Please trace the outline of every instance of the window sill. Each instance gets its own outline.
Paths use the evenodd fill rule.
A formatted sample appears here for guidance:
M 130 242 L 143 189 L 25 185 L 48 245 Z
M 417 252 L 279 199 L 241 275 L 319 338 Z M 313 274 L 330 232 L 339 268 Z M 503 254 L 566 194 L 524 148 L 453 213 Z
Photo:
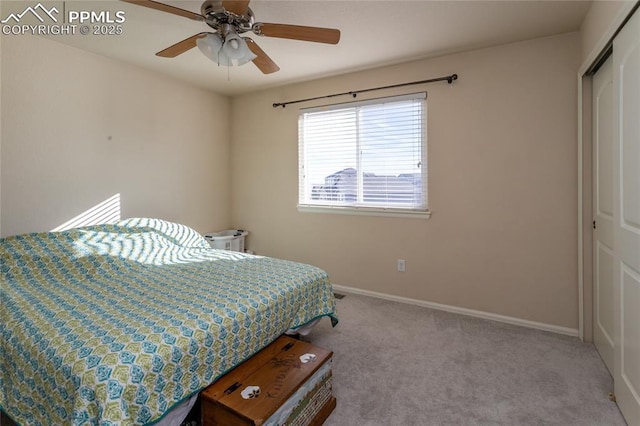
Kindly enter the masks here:
M 424 219 L 428 219 L 432 216 L 430 211 L 407 211 L 390 209 L 376 208 L 360 208 L 348 207 L 326 206 L 318 206 L 298 205 L 298 211 L 304 213 L 314 213 L 337 214 L 350 215 L 371 216 L 386 217 L 403 218 Z

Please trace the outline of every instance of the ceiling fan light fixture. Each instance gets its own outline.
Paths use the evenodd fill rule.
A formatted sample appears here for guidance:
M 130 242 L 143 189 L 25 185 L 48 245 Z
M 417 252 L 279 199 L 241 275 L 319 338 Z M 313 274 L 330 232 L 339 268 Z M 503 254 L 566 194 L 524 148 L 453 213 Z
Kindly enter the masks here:
M 196 39 L 196 44 L 200 51 L 208 58 L 213 61 L 217 63 L 219 62 L 219 54 L 222 48 L 223 42 L 218 34 L 209 33 L 204 37 Z
M 221 49 L 219 52 L 218 58 L 215 62 L 220 66 L 230 67 L 233 66 L 233 62 L 227 57 Z
M 237 60 L 239 66 L 251 61 L 257 57 L 248 47 L 246 42 L 241 37 L 234 33 L 226 35 L 222 49 L 223 53 L 230 59 Z
M 252 54 L 253 56 L 253 58 L 246 57 L 238 59 L 237 61 L 237 65 L 240 66 L 252 61 L 254 59 L 257 57 L 256 55 Z
M 233 66 L 235 60 L 238 66 L 248 63 L 257 57 L 248 47 L 246 41 L 234 33 L 227 34 L 223 39 L 218 33 L 210 33 L 205 36 L 196 40 L 196 44 L 201 52 L 209 59 L 221 66 Z

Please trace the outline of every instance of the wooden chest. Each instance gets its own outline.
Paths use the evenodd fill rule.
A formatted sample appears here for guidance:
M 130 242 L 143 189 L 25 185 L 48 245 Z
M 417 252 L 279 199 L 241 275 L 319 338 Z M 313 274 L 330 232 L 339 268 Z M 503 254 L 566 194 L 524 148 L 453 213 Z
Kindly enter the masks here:
M 296 426 L 321 425 L 336 406 L 336 399 L 332 394 L 331 351 L 283 335 L 276 341 L 230 372 L 201 392 L 202 426 L 225 425 L 233 426 L 246 425 L 279 425 Z

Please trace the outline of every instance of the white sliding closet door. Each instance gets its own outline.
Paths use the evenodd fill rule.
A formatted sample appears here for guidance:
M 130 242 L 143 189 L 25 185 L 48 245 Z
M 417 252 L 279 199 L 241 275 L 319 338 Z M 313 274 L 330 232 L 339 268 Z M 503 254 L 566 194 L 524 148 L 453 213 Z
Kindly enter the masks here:
M 640 10 L 636 12 L 614 40 L 613 51 L 614 116 L 613 179 L 613 230 L 615 243 L 613 276 L 615 292 L 614 309 L 616 313 L 616 332 L 614 348 L 614 375 L 615 391 L 618 404 L 629 425 L 640 426 Z
M 593 234 L 593 284 L 593 309 L 594 343 L 602 359 L 612 375 L 614 370 L 614 338 L 615 334 L 614 287 L 613 270 L 614 266 L 613 183 L 614 107 L 613 60 L 610 56 L 593 77 L 593 95 L 592 99 L 593 115 L 593 215 L 596 224 Z

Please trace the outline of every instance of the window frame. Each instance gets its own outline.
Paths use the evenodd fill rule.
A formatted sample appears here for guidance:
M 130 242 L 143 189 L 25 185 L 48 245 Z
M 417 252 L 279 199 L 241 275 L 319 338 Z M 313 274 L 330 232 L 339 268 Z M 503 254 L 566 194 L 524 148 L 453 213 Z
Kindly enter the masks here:
M 328 105 L 301 109 L 298 112 L 298 196 L 297 211 L 307 213 L 323 213 L 396 217 L 427 218 L 431 216 L 428 203 L 428 155 L 427 92 L 418 92 L 407 94 L 382 97 Z M 303 192 L 307 195 L 303 188 L 307 183 L 303 171 L 306 166 L 306 152 L 303 139 L 304 118 L 306 113 L 325 112 L 363 106 L 380 105 L 387 103 L 398 102 L 406 100 L 420 100 L 422 104 L 422 117 L 421 124 L 422 128 L 421 153 L 422 170 L 421 174 L 422 184 L 422 197 L 424 197 L 424 208 L 408 207 L 387 207 L 375 206 L 316 204 L 307 202 L 301 202 Z

